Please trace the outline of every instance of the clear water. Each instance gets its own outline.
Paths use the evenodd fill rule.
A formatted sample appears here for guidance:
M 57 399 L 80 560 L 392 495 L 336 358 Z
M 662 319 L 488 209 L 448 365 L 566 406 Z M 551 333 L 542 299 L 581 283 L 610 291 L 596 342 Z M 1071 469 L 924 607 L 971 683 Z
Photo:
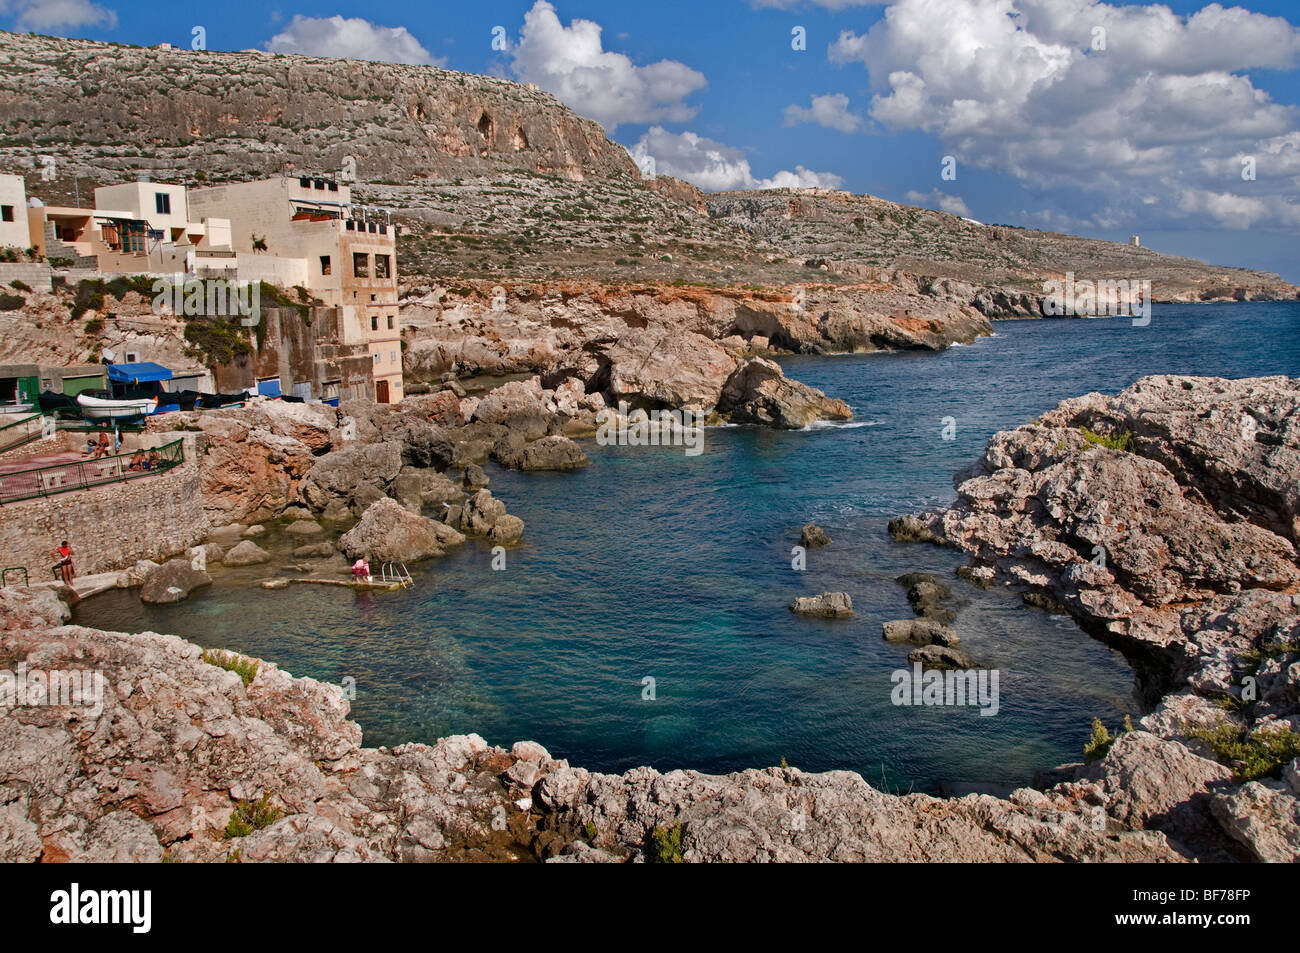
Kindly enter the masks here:
M 1092 716 L 1113 724 L 1137 709 L 1126 661 L 1063 618 L 1026 608 L 1010 590 L 980 591 L 951 576 L 962 559 L 936 547 L 893 543 L 884 527 L 891 516 L 943 506 L 953 499 L 952 474 L 977 458 L 990 434 L 1034 418 L 1068 396 L 1122 389 L 1143 374 L 1300 375 L 1300 303 L 1226 305 L 1159 306 L 1145 329 L 1119 319 L 996 323 L 996 336 L 938 354 L 906 353 L 787 359 L 788 374 L 851 402 L 856 423 L 791 433 L 742 428 L 710 429 L 702 456 L 688 457 L 676 448 L 587 448 L 594 465 L 572 474 L 526 474 L 490 469 L 493 492 L 527 522 L 526 545 L 509 553 L 505 572 L 490 569 L 491 552 L 479 542 L 421 569 L 410 592 L 368 595 L 308 585 L 268 592 L 250 584 L 266 567 L 227 572 L 209 590 L 176 607 L 144 607 L 132 593 L 109 593 L 80 605 L 76 621 L 113 629 L 162 631 L 271 659 L 295 674 L 357 682 L 353 712 L 370 744 L 391 745 L 475 730 L 497 745 L 527 737 L 592 770 L 621 771 L 640 764 L 720 772 L 787 761 L 806 770 L 851 769 L 893 789 L 935 790 L 941 782 L 1025 783 L 1036 769 L 1079 758 Z M 973 708 L 894 707 L 890 672 L 906 666 L 906 648 L 882 641 L 881 622 L 913 616 L 895 576 L 913 569 L 949 576 L 962 603 L 956 625 L 970 654 L 1000 671 L 1000 712 L 984 718 Z M 855 601 L 854 619 L 828 621 L 795 618 L 786 607 L 795 596 L 844 589 Z M 809 552 L 807 572 L 791 570 L 791 551 L 803 522 L 825 526 L 834 543 Z M 942 440 L 944 417 L 955 418 L 955 440 Z M 655 678 L 655 701 L 642 700 L 645 677 Z

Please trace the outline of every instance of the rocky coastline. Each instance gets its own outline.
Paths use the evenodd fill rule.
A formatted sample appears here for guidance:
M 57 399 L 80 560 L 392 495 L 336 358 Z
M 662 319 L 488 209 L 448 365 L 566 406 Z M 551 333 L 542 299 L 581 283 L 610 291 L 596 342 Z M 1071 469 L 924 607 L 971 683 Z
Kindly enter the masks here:
M 106 683 L 96 707 L 14 706 L 0 720 L 7 775 L 0 783 L 0 857 L 6 860 L 365 861 L 539 860 L 560 862 L 820 860 L 1143 861 L 1300 859 L 1300 764 L 1285 742 L 1300 720 L 1300 571 L 1296 559 L 1300 384 L 1280 377 L 1242 381 L 1163 377 L 1144 379 L 1116 397 L 1092 395 L 1066 402 L 1033 424 L 994 436 L 983 458 L 958 480 L 958 501 L 946 512 L 895 520 L 894 536 L 951 545 L 973 556 L 964 578 L 985 586 L 1004 580 L 1068 610 L 1087 630 L 1127 651 L 1154 707 L 1136 726 L 1093 746 L 1091 763 L 1058 767 L 1004 799 L 981 793 L 952 798 L 881 793 L 851 771 L 809 774 L 785 765 L 720 776 L 639 768 L 618 776 L 593 773 L 554 758 L 532 741 L 497 749 L 474 734 L 388 749 L 364 748 L 342 690 L 233 653 L 208 651 L 171 635 L 110 633 L 67 624 L 68 611 L 51 588 L 0 592 L 0 670 L 103 670 Z M 339 427 L 308 426 L 307 417 L 255 406 L 235 414 L 245 444 L 307 451 L 290 477 L 262 463 L 263 486 L 221 497 L 220 516 L 257 517 L 293 495 L 317 507 L 289 514 L 299 523 L 334 505 L 361 517 L 358 527 L 423 519 L 389 494 L 369 502 L 336 492 L 328 476 Z M 353 416 L 357 430 L 389 437 L 379 454 L 395 484 L 412 460 L 453 458 L 462 443 L 440 434 L 427 433 L 406 410 Z M 465 494 L 459 524 L 484 491 L 469 463 L 459 485 L 439 470 L 435 497 L 449 488 Z M 439 428 L 465 427 L 464 401 L 452 389 L 419 400 L 444 408 Z M 907 578 L 918 613 L 934 611 L 932 580 Z M 490 455 L 496 441 L 480 437 L 471 454 Z M 507 420 L 528 418 L 513 402 Z

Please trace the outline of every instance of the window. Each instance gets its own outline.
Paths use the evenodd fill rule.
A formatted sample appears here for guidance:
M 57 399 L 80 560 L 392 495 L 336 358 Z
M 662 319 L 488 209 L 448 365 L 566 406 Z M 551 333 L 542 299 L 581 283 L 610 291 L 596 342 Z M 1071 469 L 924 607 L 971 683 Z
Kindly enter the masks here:
M 300 187 L 306 189 L 311 187 L 311 179 L 308 177 L 299 177 L 299 183 Z
M 334 192 L 338 192 L 338 186 L 336 182 L 332 181 L 328 181 L 327 183 L 329 191 Z
M 375 257 L 375 278 L 386 279 L 390 277 L 390 272 L 391 256 L 384 254 L 377 254 Z
M 324 180 L 316 179 L 313 184 L 316 190 L 325 190 L 325 184 Z
M 390 362 L 395 363 L 397 359 L 396 355 L 396 351 L 390 351 Z
M 365 253 L 353 253 L 353 271 L 354 277 L 369 277 L 369 272 L 368 255 Z
M 7 222 L 14 222 L 14 206 L 10 205 L 0 206 L 0 220 Z
M 371 319 L 371 327 L 372 331 L 378 330 L 378 316 L 372 314 Z
M 170 194 L 159 192 L 155 194 L 156 213 L 161 214 L 171 214 Z
M 370 297 L 371 302 L 375 302 L 377 297 L 375 294 L 371 294 Z
M 328 255 L 322 255 L 320 258 L 321 271 L 322 275 L 331 275 L 331 257 Z
M 376 352 L 373 356 L 376 364 L 381 361 L 381 353 Z
M 391 314 L 387 316 L 387 328 L 391 330 L 394 328 L 394 318 Z

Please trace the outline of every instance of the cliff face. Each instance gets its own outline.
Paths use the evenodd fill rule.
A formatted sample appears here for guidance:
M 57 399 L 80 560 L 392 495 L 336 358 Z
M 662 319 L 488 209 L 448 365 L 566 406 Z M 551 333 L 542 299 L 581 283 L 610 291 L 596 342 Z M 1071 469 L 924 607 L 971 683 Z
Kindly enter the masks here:
M 598 124 L 575 115 L 539 89 L 499 79 L 425 67 L 261 53 L 226 53 L 155 49 L 8 33 L 0 34 L 0 132 L 6 157 L 30 168 L 39 154 L 53 153 L 60 177 L 75 173 L 131 179 L 139 169 L 184 182 L 201 169 L 211 179 L 277 174 L 287 160 L 306 172 L 342 169 L 345 155 L 356 158 L 358 178 L 372 181 L 488 175 L 502 169 L 527 170 L 570 178 L 640 176 L 625 149 L 607 140 Z

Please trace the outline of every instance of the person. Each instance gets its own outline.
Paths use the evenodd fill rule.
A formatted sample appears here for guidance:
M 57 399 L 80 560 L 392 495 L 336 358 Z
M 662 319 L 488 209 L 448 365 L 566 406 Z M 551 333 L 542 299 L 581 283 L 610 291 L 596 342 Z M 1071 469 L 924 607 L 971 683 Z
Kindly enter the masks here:
M 372 576 L 370 566 L 364 557 L 359 557 L 352 567 L 352 572 L 354 576 L 354 580 L 359 583 L 363 582 L 368 584 L 372 582 Z
M 85 455 L 92 456 L 94 455 L 96 447 L 96 441 L 91 437 L 87 437 L 86 444 Z
M 109 440 L 105 432 L 100 432 L 99 437 L 92 454 L 92 459 L 97 459 L 109 455 L 110 445 Z
M 146 462 L 146 469 L 150 469 L 155 470 L 159 469 L 160 463 L 160 457 L 156 449 L 150 453 L 147 461 Z
M 71 585 L 75 576 L 72 560 L 74 553 L 71 549 L 67 540 L 64 540 L 54 552 L 57 562 L 55 568 L 59 571 L 62 581 L 66 584 Z
M 132 457 L 128 468 L 133 471 L 139 471 L 145 469 L 145 455 L 143 450 L 137 450 Z

